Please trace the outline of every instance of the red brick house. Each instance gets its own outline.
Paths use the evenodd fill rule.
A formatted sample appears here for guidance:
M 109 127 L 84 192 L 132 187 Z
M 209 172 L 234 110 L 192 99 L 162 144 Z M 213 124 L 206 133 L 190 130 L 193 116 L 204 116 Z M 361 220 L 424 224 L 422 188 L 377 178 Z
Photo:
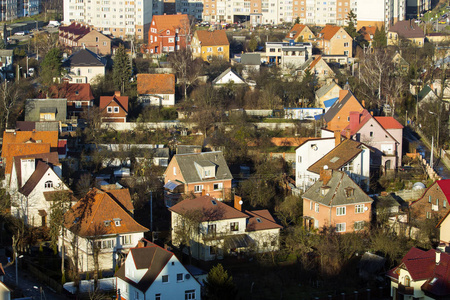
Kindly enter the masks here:
M 172 52 L 184 48 L 189 44 L 190 34 L 190 23 L 187 15 L 179 13 L 175 15 L 154 15 L 151 23 L 149 32 L 148 51 L 152 54 L 158 54 Z
M 125 122 L 128 114 L 128 96 L 121 96 L 120 91 L 116 91 L 113 96 L 100 96 L 100 103 L 99 108 L 102 113 L 102 122 Z
M 50 91 L 51 97 L 56 98 L 67 98 L 67 113 L 68 117 L 73 116 L 77 116 L 86 108 L 92 107 L 94 98 L 91 88 L 90 83 L 68 83 L 66 82 L 59 86 L 53 86 Z
M 446 215 L 449 211 L 450 185 L 450 178 L 445 180 L 439 180 L 433 183 L 429 188 L 425 190 L 424 194 L 417 200 L 410 204 L 410 208 L 415 220 L 422 220 L 426 218 L 429 219 L 433 218 L 440 219 Z
M 370 222 L 371 212 L 371 205 L 373 201 L 345 172 L 338 171 L 334 171 L 330 169 L 322 169 L 319 180 L 308 189 L 303 195 L 303 214 L 306 228 L 311 228 L 320 229 L 324 227 L 334 227 L 338 233 L 344 233 L 356 231 L 363 229 L 365 224 Z
M 78 50 L 85 47 L 97 54 L 104 55 L 111 55 L 111 39 L 98 31 L 93 29 L 89 25 L 76 22 L 72 22 L 69 26 L 59 26 L 59 44 L 73 51 Z

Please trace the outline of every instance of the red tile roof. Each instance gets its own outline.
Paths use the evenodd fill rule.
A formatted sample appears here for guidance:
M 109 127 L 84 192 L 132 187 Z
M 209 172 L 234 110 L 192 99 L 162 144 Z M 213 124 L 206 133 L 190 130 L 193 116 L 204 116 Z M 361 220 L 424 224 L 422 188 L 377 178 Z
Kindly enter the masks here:
M 292 39 L 296 39 L 300 34 L 306 26 L 307 25 L 299 24 L 295 24 L 286 36 L 285 38 Z M 293 32 L 295 32 L 294 36 L 292 37 L 289 35 Z
M 129 213 L 124 210 L 121 205 L 112 198 L 105 192 L 94 188 L 82 199 L 75 204 L 70 211 L 66 213 L 65 217 L 64 226 L 71 231 L 82 237 L 87 237 L 99 235 L 120 234 L 144 232 L 148 231 L 148 229 L 139 224 L 131 217 Z M 116 219 L 120 219 L 120 226 L 115 225 Z
M 137 74 L 137 89 L 138 95 L 144 95 L 165 94 L 175 94 L 175 74 Z
M 13 162 L 13 158 L 17 156 L 21 156 L 28 155 L 48 153 L 52 150 L 49 143 L 29 143 L 25 144 L 21 143 L 19 144 L 4 144 L 2 148 L 2 157 L 6 160 L 5 165 L 5 174 L 11 174 Z
M 196 30 L 195 34 L 201 43 L 201 46 L 220 46 L 229 45 L 229 42 L 226 34 L 226 30 L 217 30 L 213 31 L 205 30 Z
M 173 15 L 154 15 L 152 21 L 152 25 L 154 20 L 155 24 L 154 27 L 156 27 L 158 31 L 158 33 L 163 32 L 167 30 L 171 30 L 173 31 L 177 29 L 180 29 L 180 34 L 185 34 L 186 29 L 190 26 L 189 20 L 187 14 L 177 14 Z
M 246 231 L 268 230 L 269 229 L 279 229 L 283 228 L 281 225 L 277 224 L 268 210 L 259 210 L 255 211 L 245 211 L 245 213 L 249 215 L 249 219 L 247 224 Z
M 375 117 L 376 120 L 381 124 L 383 128 L 388 129 L 402 129 L 403 127 L 395 118 L 391 117 Z
M 60 85 L 55 85 L 50 88 L 50 96 L 56 98 L 67 98 L 68 101 L 90 101 L 94 99 L 90 84 L 88 83 L 68 83 L 66 82 Z
M 105 192 L 124 207 L 124 208 L 130 212 L 131 212 L 135 209 L 134 208 L 129 190 L 130 189 L 112 189 L 104 190 L 104 192 Z
M 108 106 L 120 106 L 119 113 L 108 113 L 105 111 L 105 118 L 110 117 L 126 117 L 128 113 L 128 96 L 120 96 L 120 92 L 116 92 L 116 94 L 112 96 L 101 96 L 100 99 L 99 109 L 103 111 L 104 110 L 106 110 L 107 105 Z
M 371 118 L 373 118 L 371 114 L 366 110 L 364 109 L 361 114 L 357 111 L 354 111 L 350 112 L 350 122 L 348 126 L 343 130 L 342 129 L 341 135 L 346 136 L 346 133 L 349 132 L 351 136 L 352 136 L 358 132 Z M 359 123 L 353 123 L 351 122 L 352 118 L 352 115 L 356 115 L 357 114 L 359 119 Z
M 320 34 L 320 38 L 321 37 L 325 40 L 329 40 L 333 38 L 334 36 L 342 27 L 333 25 L 327 25 L 321 30 Z

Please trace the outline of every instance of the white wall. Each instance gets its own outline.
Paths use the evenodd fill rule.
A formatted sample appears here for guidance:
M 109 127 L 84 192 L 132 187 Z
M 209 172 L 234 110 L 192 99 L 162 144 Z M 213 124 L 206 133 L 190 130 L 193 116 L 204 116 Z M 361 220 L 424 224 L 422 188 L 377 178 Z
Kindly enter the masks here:
M 100 66 L 90 67 L 74 66 L 70 68 L 70 72 L 74 74 L 73 76 L 71 73 L 72 80 L 68 82 L 71 83 L 77 83 L 76 78 L 81 79 L 84 81 L 81 83 L 92 83 L 94 78 L 98 75 L 104 76 L 105 74 L 105 67 Z M 80 71 L 80 75 L 78 75 L 78 70 Z
M 357 20 L 360 21 L 383 22 L 384 22 L 385 18 L 384 19 L 385 9 L 385 0 L 373 0 L 369 1 L 357 1 Z

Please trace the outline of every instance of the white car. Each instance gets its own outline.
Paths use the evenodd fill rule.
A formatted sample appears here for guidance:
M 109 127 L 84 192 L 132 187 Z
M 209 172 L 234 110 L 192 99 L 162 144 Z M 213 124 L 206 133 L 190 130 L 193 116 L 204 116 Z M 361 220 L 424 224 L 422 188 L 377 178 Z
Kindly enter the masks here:
M 26 33 L 23 31 L 18 31 L 20 32 L 16 32 L 15 35 L 20 36 L 25 36 Z

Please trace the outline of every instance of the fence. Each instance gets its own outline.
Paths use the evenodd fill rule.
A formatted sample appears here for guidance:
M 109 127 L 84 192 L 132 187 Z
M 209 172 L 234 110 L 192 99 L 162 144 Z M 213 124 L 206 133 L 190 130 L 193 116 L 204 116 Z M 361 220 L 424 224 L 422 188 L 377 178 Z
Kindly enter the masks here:
M 380 288 L 368 289 L 364 289 L 348 293 L 337 293 L 319 297 L 311 297 L 310 300 L 373 300 L 390 299 L 390 287 L 378 287 Z

